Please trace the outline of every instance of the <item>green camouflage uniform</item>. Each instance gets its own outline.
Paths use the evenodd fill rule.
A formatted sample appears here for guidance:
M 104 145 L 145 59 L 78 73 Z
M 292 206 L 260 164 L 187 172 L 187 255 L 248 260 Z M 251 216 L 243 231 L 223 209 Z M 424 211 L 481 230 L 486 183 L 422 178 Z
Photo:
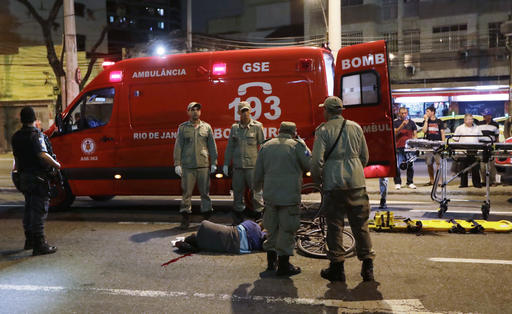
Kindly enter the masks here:
M 309 170 L 311 152 L 302 140 L 293 139 L 291 135 L 280 130 L 278 137 L 267 141 L 261 146 L 257 159 L 254 176 L 255 189 L 263 187 L 263 197 L 265 202 L 264 227 L 268 232 L 268 237 L 262 247 L 267 251 L 276 251 L 278 256 L 292 256 L 295 245 L 295 234 L 300 224 L 299 207 L 301 200 L 302 177 L 304 172 Z
M 244 126 L 238 122 L 232 125 L 225 153 L 224 165 L 229 166 L 231 162 L 233 166 L 232 185 L 234 196 L 234 204 L 233 209 L 241 213 L 245 208 L 243 200 L 246 187 L 251 190 L 251 197 L 255 211 L 260 212 L 263 210 L 263 202 L 261 190 L 255 191 L 253 184 L 254 167 L 256 163 L 258 148 L 264 141 L 263 125 L 259 122 L 251 119 L 247 126 Z
M 201 212 L 205 212 L 212 211 L 212 207 L 211 200 L 209 196 L 210 181 L 209 166 L 217 164 L 217 150 L 211 126 L 207 123 L 200 120 L 198 125 L 194 126 L 192 122 L 188 121 L 181 124 L 178 129 L 178 134 L 174 149 L 174 166 L 182 166 L 182 176 L 181 180 L 182 194 L 182 199 L 180 209 L 180 213 L 191 213 L 191 199 L 194 187 L 196 183 L 201 196 Z
M 324 156 L 334 144 L 339 133 L 344 119 L 341 115 L 335 115 L 328 121 L 322 124 L 316 129 L 311 168 L 311 172 L 314 182 L 322 185 L 323 193 L 323 206 L 326 213 L 328 228 L 327 236 L 328 258 L 333 262 L 344 262 L 344 252 L 342 244 L 342 233 L 344 226 L 344 215 L 348 216 L 350 226 L 356 240 L 357 257 L 361 260 L 374 257 L 375 253 L 372 249 L 368 226 L 370 207 L 365 185 L 364 167 L 367 163 L 369 158 L 367 144 L 361 127 L 355 122 L 347 120 L 343 133 L 328 159 L 324 160 Z

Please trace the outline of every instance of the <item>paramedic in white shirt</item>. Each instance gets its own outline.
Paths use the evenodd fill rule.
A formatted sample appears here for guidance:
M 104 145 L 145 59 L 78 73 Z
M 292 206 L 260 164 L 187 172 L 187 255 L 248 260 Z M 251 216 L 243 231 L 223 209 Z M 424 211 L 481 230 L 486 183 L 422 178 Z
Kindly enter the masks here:
M 479 144 L 479 134 L 481 137 L 482 133 L 481 131 L 473 122 L 473 118 L 472 114 L 466 113 L 464 117 L 464 124 L 463 124 L 456 128 L 454 135 L 453 140 L 462 143 L 471 144 L 469 143 Z M 471 173 L 473 186 L 477 188 L 481 188 L 482 186 L 480 180 L 480 166 L 481 165 L 477 164 L 471 168 Z M 476 152 L 473 152 L 469 149 L 465 158 L 459 159 L 459 162 L 461 162 L 461 170 L 469 166 L 476 160 L 475 157 Z M 468 187 L 468 173 L 466 172 L 461 174 L 461 183 L 459 188 L 464 188 Z M 458 137 L 455 135 L 474 135 L 474 137 Z

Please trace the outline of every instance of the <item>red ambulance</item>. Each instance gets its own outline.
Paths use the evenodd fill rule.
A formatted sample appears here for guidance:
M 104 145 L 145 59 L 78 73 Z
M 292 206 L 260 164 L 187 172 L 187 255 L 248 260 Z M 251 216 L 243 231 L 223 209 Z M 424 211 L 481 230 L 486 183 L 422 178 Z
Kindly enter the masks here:
M 197 53 L 128 59 L 118 62 L 107 68 L 88 84 L 48 131 L 55 152 L 63 166 L 65 189 L 51 202 L 54 207 L 69 207 L 76 196 L 90 196 L 94 199 L 108 199 L 115 195 L 181 195 L 179 178 L 174 172 L 172 152 L 179 124 L 187 120 L 186 105 L 192 101 L 203 104 L 201 119 L 212 124 L 219 154 L 219 167 L 223 162 L 223 155 L 232 123 L 239 119 L 236 109 L 239 102 L 245 100 L 252 104 L 251 116 L 264 124 L 266 137 L 276 137 L 280 121 L 294 121 L 297 125 L 299 134 L 312 149 L 315 129 L 323 120 L 323 110 L 317 106 L 328 96 L 334 94 L 344 99 L 344 116 L 359 123 L 364 130 L 370 152 L 370 165 L 364 170 L 367 177 L 395 176 L 396 167 L 386 44 L 383 40 L 344 48 L 339 51 L 336 66 L 330 51 L 320 48 L 294 47 Z M 214 178 L 211 183 L 211 194 L 229 194 L 231 183 L 228 178 Z

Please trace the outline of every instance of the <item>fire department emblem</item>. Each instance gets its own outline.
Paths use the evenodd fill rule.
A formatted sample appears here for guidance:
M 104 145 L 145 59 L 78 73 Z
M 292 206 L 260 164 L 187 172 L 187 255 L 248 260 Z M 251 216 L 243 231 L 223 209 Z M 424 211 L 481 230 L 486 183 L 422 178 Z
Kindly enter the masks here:
M 96 145 L 93 139 L 89 138 L 86 138 L 82 140 L 81 147 L 83 153 L 87 154 L 91 154 L 95 152 Z

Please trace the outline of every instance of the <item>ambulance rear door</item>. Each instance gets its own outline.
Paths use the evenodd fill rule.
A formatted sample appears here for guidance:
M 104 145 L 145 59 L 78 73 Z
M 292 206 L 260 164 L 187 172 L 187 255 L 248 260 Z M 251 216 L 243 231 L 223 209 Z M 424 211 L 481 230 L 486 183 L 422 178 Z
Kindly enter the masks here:
M 387 49 L 385 41 L 377 41 L 350 46 L 340 49 L 336 60 L 334 93 L 342 99 L 344 107 L 343 116 L 360 124 L 364 132 L 369 150 L 369 162 L 365 170 L 365 177 L 394 177 L 396 173 L 396 160 L 394 134 L 392 122 L 392 104 L 389 78 Z

